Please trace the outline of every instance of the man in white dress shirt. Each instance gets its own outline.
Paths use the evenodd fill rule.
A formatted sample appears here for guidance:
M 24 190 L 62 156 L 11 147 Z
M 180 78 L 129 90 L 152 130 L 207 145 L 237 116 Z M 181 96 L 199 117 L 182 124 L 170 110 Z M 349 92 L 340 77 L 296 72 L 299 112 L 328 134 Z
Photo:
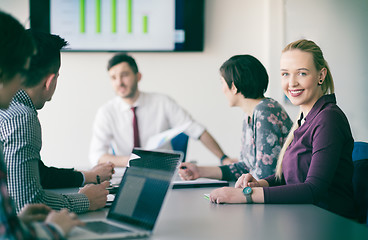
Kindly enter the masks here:
M 122 53 L 114 55 L 109 61 L 107 68 L 110 76 L 112 85 L 115 91 L 117 96 L 108 102 L 98 110 L 94 123 L 93 134 L 90 149 L 90 160 L 93 165 L 105 162 L 111 162 L 118 166 L 125 167 L 127 164 L 134 145 L 134 138 L 133 121 L 134 113 L 132 109 L 134 106 L 139 132 L 140 147 L 145 148 L 150 137 L 172 128 L 179 127 L 190 122 L 189 127 L 184 131 L 188 136 L 195 139 L 199 139 L 212 153 L 222 160 L 229 161 L 233 160 L 226 156 L 212 136 L 208 133 L 204 127 L 194 121 L 189 114 L 172 99 L 165 95 L 157 93 L 139 92 L 138 84 L 142 77 L 135 61 L 131 56 Z

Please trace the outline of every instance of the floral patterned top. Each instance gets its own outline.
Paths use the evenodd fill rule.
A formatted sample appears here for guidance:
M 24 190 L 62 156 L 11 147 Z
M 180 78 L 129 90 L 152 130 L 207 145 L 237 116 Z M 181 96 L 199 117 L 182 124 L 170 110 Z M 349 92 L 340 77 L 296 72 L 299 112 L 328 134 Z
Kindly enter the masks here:
M 269 98 L 265 98 L 256 106 L 253 112 L 253 116 L 248 116 L 246 113 L 243 123 L 240 158 L 238 163 L 235 163 L 230 165 L 220 166 L 223 175 L 223 179 L 234 181 L 245 173 L 250 173 L 257 179 L 262 179 L 271 175 L 274 174 L 279 153 L 293 123 L 284 109 L 276 100 Z

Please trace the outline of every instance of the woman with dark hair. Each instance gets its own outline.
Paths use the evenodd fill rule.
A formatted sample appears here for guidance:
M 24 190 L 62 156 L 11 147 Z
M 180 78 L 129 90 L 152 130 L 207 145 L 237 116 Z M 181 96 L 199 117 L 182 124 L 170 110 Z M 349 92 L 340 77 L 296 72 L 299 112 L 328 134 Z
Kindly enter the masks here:
M 240 157 L 240 161 L 232 164 L 217 167 L 215 166 L 197 166 L 189 162 L 182 163 L 179 173 L 183 180 L 192 180 L 203 177 L 235 181 L 240 176 L 245 173 L 250 173 L 258 179 L 274 174 L 278 155 L 292 125 L 292 122 L 283 107 L 276 100 L 264 97 L 268 84 L 268 75 L 266 70 L 260 61 L 251 55 L 235 55 L 228 60 L 220 67 L 220 71 L 222 82 L 222 89 L 229 102 L 229 105 L 239 107 L 243 110 L 245 115 L 243 122 Z
M 64 239 L 64 237 L 74 226 L 82 224 L 74 213 L 69 213 L 66 209 L 59 212 L 53 211 L 45 205 L 40 204 L 28 205 L 19 213 L 19 217 L 17 217 L 13 203 L 10 198 L 7 189 L 6 169 L 3 157 L 2 145 L 0 145 L 0 235 L 0 239 Z M 24 28 L 18 21 L 8 14 L 0 11 L 0 108 L 3 109 L 8 107 L 11 100 L 14 95 L 21 87 L 26 76 L 30 63 L 30 58 L 35 52 L 35 48 L 31 36 L 27 34 Z
M 273 204 L 284 203 L 314 204 L 320 207 L 349 218 L 354 218 L 353 188 L 352 183 L 353 170 L 352 153 L 354 142 L 348 121 L 342 110 L 337 106 L 334 91 L 334 83 L 327 63 L 324 58 L 321 49 L 312 41 L 303 39 L 291 43 L 283 50 L 280 63 L 282 88 L 292 104 L 300 107 L 300 113 L 280 153 L 275 174 L 264 179 L 258 181 L 250 174 L 244 174 L 238 180 L 234 188 L 222 188 L 214 190 L 210 195 L 210 201 L 218 203 L 269 203 Z

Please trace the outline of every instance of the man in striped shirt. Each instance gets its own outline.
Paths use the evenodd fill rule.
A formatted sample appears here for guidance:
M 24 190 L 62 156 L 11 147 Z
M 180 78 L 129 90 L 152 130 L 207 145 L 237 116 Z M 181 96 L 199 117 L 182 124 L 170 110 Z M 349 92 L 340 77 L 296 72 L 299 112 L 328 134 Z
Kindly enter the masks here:
M 64 39 L 58 36 L 44 33 L 30 31 L 34 39 L 37 46 L 37 54 L 32 59 L 28 78 L 25 84 L 25 89 L 17 92 L 10 105 L 9 109 L 0 111 L 0 139 L 4 148 L 4 158 L 7 166 L 8 178 L 8 191 L 15 202 L 17 213 L 21 210 L 24 205 L 31 203 L 43 203 L 56 210 L 66 208 L 74 212 L 80 213 L 89 210 L 95 210 L 105 206 L 108 192 L 106 188 L 110 183 L 107 181 L 97 185 L 87 185 L 80 190 L 77 194 L 64 195 L 44 190 L 41 184 L 40 175 L 41 172 L 39 166 L 41 160 L 40 156 L 40 152 L 42 144 L 41 127 L 37 114 L 37 110 L 42 108 L 46 101 L 50 101 L 55 90 L 60 66 L 60 49 L 67 44 Z M 108 180 L 113 172 L 113 164 L 107 164 L 99 169 L 103 180 Z M 84 174 L 85 182 L 88 182 L 88 174 Z M 69 176 L 65 174 L 65 182 Z M 93 178 L 96 179 L 96 173 Z
M 75 213 L 70 213 L 65 209 L 59 212 L 53 211 L 48 207 L 42 204 L 37 204 L 27 205 L 17 217 L 13 202 L 8 193 L 7 188 L 7 184 L 6 167 L 3 158 L 3 149 L 0 144 L 0 239 L 14 240 L 17 239 L 64 239 L 65 235 L 75 226 L 81 224 Z M 0 10 L 0 109 L 4 109 L 8 108 L 10 101 L 23 82 L 29 67 L 30 59 L 36 50 L 31 36 L 27 34 L 23 26 L 14 18 L 10 15 Z

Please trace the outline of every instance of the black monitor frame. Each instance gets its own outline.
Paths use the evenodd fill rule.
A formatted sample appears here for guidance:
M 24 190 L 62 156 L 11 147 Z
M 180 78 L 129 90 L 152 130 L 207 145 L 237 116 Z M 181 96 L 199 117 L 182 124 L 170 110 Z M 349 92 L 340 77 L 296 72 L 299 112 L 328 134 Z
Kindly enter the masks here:
M 175 13 L 176 17 L 175 24 L 175 29 L 183 29 L 185 32 L 185 43 L 175 43 L 175 49 L 166 51 L 148 50 L 129 50 L 129 52 L 198 52 L 204 50 L 204 42 L 205 0 L 175 0 L 176 8 Z M 32 29 L 39 31 L 50 33 L 50 0 L 30 0 L 30 24 Z M 95 49 L 86 50 L 70 49 L 65 49 L 62 51 L 75 52 L 117 52 L 128 51 L 125 49 L 120 49 L 102 50 L 97 48 Z

